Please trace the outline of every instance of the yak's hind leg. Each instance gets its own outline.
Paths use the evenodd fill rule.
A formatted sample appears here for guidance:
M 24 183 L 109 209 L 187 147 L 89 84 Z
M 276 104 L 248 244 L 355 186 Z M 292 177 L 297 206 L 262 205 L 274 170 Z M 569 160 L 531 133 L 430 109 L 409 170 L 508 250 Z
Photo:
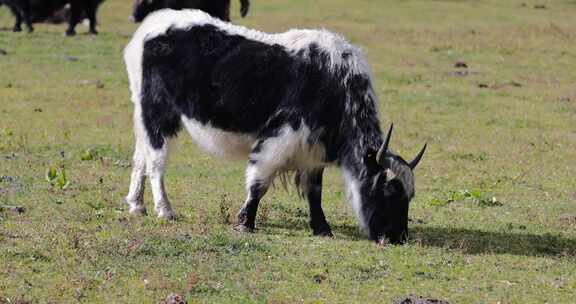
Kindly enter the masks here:
M 158 217 L 173 220 L 175 217 L 172 208 L 167 196 L 164 185 L 164 175 L 168 152 L 168 143 L 166 139 L 161 148 L 158 149 L 151 146 L 148 147 L 146 155 L 146 170 L 150 182 L 155 209 Z
M 299 173 L 297 176 L 297 183 L 301 191 L 301 196 L 307 199 L 309 204 L 310 222 L 310 226 L 314 234 L 312 235 L 333 237 L 330 226 L 326 220 L 321 204 L 322 186 L 323 169 L 317 169 Z
M 147 137 L 142 121 L 140 106 L 136 106 L 134 112 L 134 125 L 135 145 L 135 149 L 133 157 L 133 164 L 131 176 L 129 192 L 126 198 L 126 202 L 129 206 L 129 212 L 132 214 L 147 214 L 143 200 L 143 196 L 145 187 L 146 165 L 146 157 L 147 149 L 146 145 Z
M 159 146 L 151 144 L 152 141 L 145 127 L 139 124 L 142 119 L 138 117 L 138 111 L 135 111 L 135 127 L 136 141 L 129 193 L 125 199 L 130 208 L 130 213 L 136 213 L 145 214 L 145 207 L 143 201 L 144 184 L 146 175 L 148 176 L 151 188 L 156 213 L 158 217 L 169 219 L 174 219 L 175 216 L 165 190 L 164 183 L 164 175 L 168 153 L 169 139 L 165 138 Z
M 145 175 L 148 175 L 150 183 L 156 213 L 159 218 L 174 219 L 175 216 L 165 190 L 164 183 L 164 175 L 168 151 L 168 142 L 166 139 L 160 148 L 155 148 L 147 142 L 149 139 L 145 130 L 141 133 L 136 127 L 136 141 L 129 193 L 126 198 L 129 208 L 129 212 L 135 214 L 145 214 L 145 207 L 143 201 L 143 196 L 145 179 Z
M 165 191 L 164 182 L 164 176 L 170 139 L 176 135 L 180 128 L 180 116 L 166 100 L 165 96 L 151 92 L 146 85 L 140 104 L 136 104 L 134 113 L 136 140 L 136 146 L 130 191 L 127 200 L 133 212 L 143 211 L 142 194 L 144 187 L 144 169 L 149 180 L 156 212 L 159 218 L 174 219 L 174 213 Z

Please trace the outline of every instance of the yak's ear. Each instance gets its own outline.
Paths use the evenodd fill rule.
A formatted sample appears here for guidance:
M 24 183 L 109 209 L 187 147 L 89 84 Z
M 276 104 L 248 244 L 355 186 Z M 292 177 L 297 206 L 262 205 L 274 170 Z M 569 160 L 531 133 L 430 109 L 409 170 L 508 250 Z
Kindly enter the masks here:
M 364 157 L 364 163 L 366 166 L 367 172 L 370 174 L 374 173 L 380 170 L 380 166 L 377 161 L 376 156 L 377 152 L 376 151 L 372 149 L 368 149 Z

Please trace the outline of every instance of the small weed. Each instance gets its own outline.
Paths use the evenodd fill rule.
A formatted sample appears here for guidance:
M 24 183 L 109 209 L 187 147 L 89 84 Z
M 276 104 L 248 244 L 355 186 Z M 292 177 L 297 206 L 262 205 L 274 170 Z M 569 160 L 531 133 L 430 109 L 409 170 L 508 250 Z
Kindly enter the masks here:
M 57 198 L 49 197 L 50 201 L 55 204 L 58 205 L 62 205 L 64 202 L 64 200 L 60 198 Z
M 103 163 L 111 163 L 115 167 L 119 167 L 123 168 L 130 167 L 131 164 L 129 160 L 127 160 L 125 156 L 116 149 L 115 149 L 109 145 L 102 145 L 90 147 L 84 150 L 80 154 L 80 159 L 83 161 L 88 161 L 99 160 Z
M 93 160 L 98 157 L 97 151 L 91 148 L 88 148 L 81 153 L 81 160 L 85 161 L 89 161 Z
M 105 206 L 104 205 L 102 202 L 97 202 L 85 201 L 84 204 L 92 208 L 93 210 L 98 211 L 103 210 Z
M 259 221 L 260 225 L 265 226 L 267 223 L 270 217 L 270 208 L 271 210 L 270 204 L 263 204 L 259 211 L 258 216 L 258 223 Z
M 225 225 L 229 225 L 231 222 L 231 216 L 230 211 L 232 204 L 225 194 L 223 194 L 220 199 L 219 210 L 220 219 L 221 223 Z
M 443 207 L 449 204 L 451 201 L 448 200 L 435 197 L 428 201 L 427 205 L 431 207 Z
M 65 167 L 61 166 L 59 170 L 55 167 L 50 167 L 46 170 L 45 177 L 52 187 L 54 187 L 60 190 L 66 190 L 68 187 L 70 183 L 66 175 Z
M 0 136 L 4 137 L 4 138 L 13 136 L 14 134 L 12 130 L 8 129 L 1 129 L 0 132 Z

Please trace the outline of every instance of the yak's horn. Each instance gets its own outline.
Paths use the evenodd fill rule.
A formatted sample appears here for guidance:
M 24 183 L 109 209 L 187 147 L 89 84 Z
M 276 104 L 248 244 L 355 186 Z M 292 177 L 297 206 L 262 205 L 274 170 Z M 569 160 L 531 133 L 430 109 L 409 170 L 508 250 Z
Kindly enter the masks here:
M 384 142 L 377 153 L 376 159 L 377 163 L 382 165 L 384 160 L 385 153 L 387 152 L 393 128 L 393 123 L 391 123 L 386 138 Z
M 421 159 L 427 147 L 427 142 L 423 147 L 419 153 L 409 164 L 409 166 L 412 170 L 417 166 Z

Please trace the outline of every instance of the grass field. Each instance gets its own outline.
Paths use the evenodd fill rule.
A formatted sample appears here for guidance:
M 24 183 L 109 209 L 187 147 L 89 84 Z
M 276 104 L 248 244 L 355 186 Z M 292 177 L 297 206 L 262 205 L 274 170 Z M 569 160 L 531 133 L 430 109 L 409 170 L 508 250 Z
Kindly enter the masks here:
M 76 38 L 63 37 L 65 26 L 37 25 L 34 34 L 10 33 L 13 20 L 5 7 L 0 8 L 0 61 L 0 303 L 74 303 L 157 303 L 172 292 L 187 296 L 189 303 L 385 303 L 411 295 L 443 299 L 453 303 L 576 303 L 576 1 L 561 0 L 403 1 L 373 0 L 254 0 L 248 19 L 238 18 L 238 3 L 234 2 L 234 20 L 240 24 L 272 32 L 298 27 L 311 28 L 323 27 L 343 34 L 366 51 L 373 73 L 383 125 L 395 121 L 393 149 L 410 158 L 426 140 L 430 147 L 416 173 L 417 196 L 411 204 L 410 242 L 402 246 L 377 247 L 359 234 L 354 216 L 346 203 L 339 170 L 330 169 L 324 183 L 325 211 L 334 231 L 335 239 L 313 238 L 307 224 L 307 204 L 297 198 L 295 191 L 272 190 L 264 199 L 257 219 L 258 231 L 252 235 L 239 235 L 231 231 L 231 223 L 244 198 L 243 163 L 217 160 L 197 150 L 183 132 L 172 155 L 166 184 L 178 217 L 174 223 L 148 217 L 129 217 L 122 199 L 127 191 L 133 142 L 128 84 L 120 53 L 136 27 L 127 21 L 131 0 L 107 0 L 99 10 L 100 36 L 83 35 L 88 29 L 81 27 Z M 16 212 L 8 206 L 23 206 L 24 212 Z M 457 62 L 465 63 L 469 68 L 455 68 Z M 145 203 L 151 204 L 149 192 Z

